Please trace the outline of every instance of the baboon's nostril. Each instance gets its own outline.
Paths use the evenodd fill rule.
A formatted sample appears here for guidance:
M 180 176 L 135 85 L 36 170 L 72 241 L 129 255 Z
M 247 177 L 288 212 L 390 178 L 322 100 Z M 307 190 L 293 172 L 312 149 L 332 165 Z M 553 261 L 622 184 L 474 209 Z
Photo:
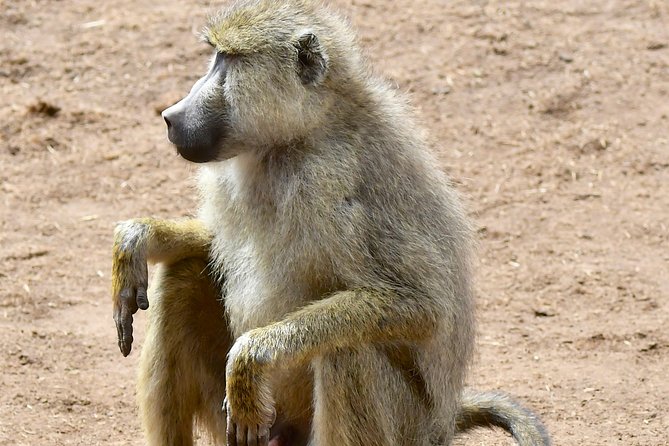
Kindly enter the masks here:
M 170 121 L 167 117 L 163 116 L 167 126 L 168 130 L 172 127 L 172 125 Z

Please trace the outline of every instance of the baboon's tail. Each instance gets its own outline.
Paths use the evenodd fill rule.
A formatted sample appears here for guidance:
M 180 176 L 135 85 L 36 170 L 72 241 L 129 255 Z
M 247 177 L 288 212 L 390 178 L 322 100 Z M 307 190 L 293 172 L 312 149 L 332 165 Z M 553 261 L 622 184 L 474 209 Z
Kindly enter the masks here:
M 464 432 L 475 427 L 501 427 L 510 433 L 518 444 L 522 446 L 550 446 L 550 440 L 546 429 L 539 419 L 537 415 L 521 405 L 506 394 L 493 392 L 482 392 L 466 389 L 462 396 L 461 407 L 456 419 L 457 432 Z

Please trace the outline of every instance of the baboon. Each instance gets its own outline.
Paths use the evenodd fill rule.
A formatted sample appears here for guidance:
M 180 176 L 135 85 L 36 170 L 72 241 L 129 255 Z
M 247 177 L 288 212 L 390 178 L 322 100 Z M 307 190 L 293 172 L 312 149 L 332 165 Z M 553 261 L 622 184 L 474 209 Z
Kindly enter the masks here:
M 401 96 L 371 74 L 345 21 L 327 7 L 308 0 L 240 0 L 213 17 L 202 34 L 214 53 L 209 69 L 185 98 L 163 112 L 169 139 L 183 158 L 202 165 L 197 176 L 201 200 L 197 219 L 169 221 L 147 218 L 125 221 L 116 228 L 113 258 L 113 302 L 120 349 L 125 356 L 131 351 L 133 313 L 152 304 L 147 337 L 141 356 L 138 396 L 144 430 L 151 445 L 192 445 L 194 425 L 202 426 L 217 443 L 239 446 L 272 445 L 449 445 L 455 433 L 477 426 L 500 426 L 510 431 L 520 445 L 549 445 L 548 436 L 537 417 L 505 395 L 462 389 L 474 342 L 471 260 L 472 231 L 457 195 L 433 159 Z M 147 294 L 147 262 L 159 264 Z

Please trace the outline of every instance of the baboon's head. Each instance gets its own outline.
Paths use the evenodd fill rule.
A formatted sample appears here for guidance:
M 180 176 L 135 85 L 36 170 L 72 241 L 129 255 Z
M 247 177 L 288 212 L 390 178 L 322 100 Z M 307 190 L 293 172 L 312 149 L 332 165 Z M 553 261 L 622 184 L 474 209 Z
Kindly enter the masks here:
M 203 33 L 203 39 L 215 49 L 207 74 L 196 82 L 186 97 L 162 113 L 168 128 L 168 137 L 184 158 L 198 163 L 228 159 L 244 151 L 285 145 L 304 138 L 323 125 L 327 110 L 335 103 L 333 99 L 338 84 L 349 82 L 352 77 L 351 68 L 359 65 L 356 60 L 357 54 L 350 31 L 341 19 L 306 0 L 281 1 L 277 0 L 241 0 L 212 18 Z

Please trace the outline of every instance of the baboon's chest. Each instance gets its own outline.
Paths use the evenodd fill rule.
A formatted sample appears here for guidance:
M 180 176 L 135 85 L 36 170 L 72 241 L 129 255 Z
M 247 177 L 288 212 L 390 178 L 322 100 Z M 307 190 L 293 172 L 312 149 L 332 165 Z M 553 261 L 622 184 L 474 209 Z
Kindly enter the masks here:
M 225 271 L 224 292 L 225 306 L 236 336 L 250 329 L 266 325 L 279 320 L 312 300 L 319 298 L 332 287 L 332 273 L 324 253 L 314 247 L 315 241 L 310 240 L 311 235 L 299 231 L 295 234 L 267 231 L 247 232 L 237 227 L 234 231 L 220 234 L 220 239 L 216 242 L 215 252 Z
M 252 182 L 253 171 L 245 170 L 233 163 L 218 175 L 201 177 L 201 188 L 210 191 L 200 210 L 201 217 L 214 236 L 212 251 L 217 266 L 224 274 L 224 302 L 232 328 L 237 336 L 250 329 L 266 325 L 279 320 L 312 300 L 321 298 L 325 294 L 336 289 L 336 277 L 333 264 L 333 251 L 339 243 L 332 243 L 336 230 L 326 205 L 306 198 L 298 192 L 290 193 L 294 188 L 288 187 L 272 189 L 270 180 L 257 178 Z M 262 192 L 260 186 L 266 184 L 268 190 Z

